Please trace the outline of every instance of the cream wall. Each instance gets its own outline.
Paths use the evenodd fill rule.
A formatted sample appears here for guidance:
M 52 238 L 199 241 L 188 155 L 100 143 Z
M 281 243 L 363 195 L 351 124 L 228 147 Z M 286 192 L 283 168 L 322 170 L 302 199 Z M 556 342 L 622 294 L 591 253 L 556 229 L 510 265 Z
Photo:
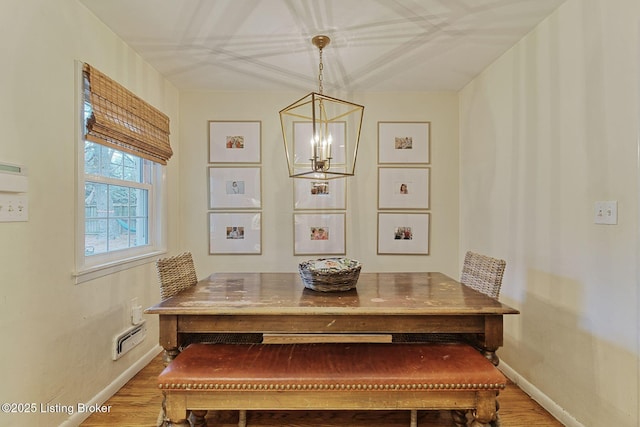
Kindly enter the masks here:
M 73 405 L 90 402 L 112 384 L 125 381 L 138 362 L 157 353 L 157 318 L 148 315 L 148 338 L 117 362 L 111 361 L 112 337 L 130 324 L 129 301 L 136 296 L 142 305 L 149 306 L 160 298 L 153 263 L 78 285 L 73 281 L 75 235 L 74 230 L 76 130 L 75 125 L 75 60 L 88 61 L 172 117 L 173 147 L 178 152 L 178 92 L 99 22 L 75 0 L 11 0 L 0 2 L 0 31 L 2 59 L 0 70 L 0 161 L 21 164 L 29 169 L 29 222 L 0 223 L 0 327 L 5 345 L 0 355 L 1 377 L 0 402 Z M 67 412 L 37 414 L 0 414 L 0 425 L 47 426 L 58 425 L 70 417 Z M 177 153 L 167 170 L 168 195 L 172 206 L 177 206 Z M 176 252 L 177 209 L 170 208 L 169 247 Z M 76 411 L 69 425 L 80 422 Z
M 361 149 L 355 177 L 348 179 L 347 255 L 362 260 L 365 271 L 442 271 L 457 278 L 462 256 L 467 248 L 506 258 L 508 265 L 501 299 L 523 312 L 506 320 L 506 346 L 500 351 L 501 359 L 527 383 L 585 426 L 613 425 L 627 427 L 638 425 L 638 198 L 639 37 L 640 7 L 636 0 L 570 0 L 460 93 L 379 93 L 335 94 L 366 105 Z M 29 222 L 0 224 L 0 323 L 7 347 L 0 357 L 4 385 L 0 391 L 0 401 L 72 405 L 99 400 L 110 387 L 126 380 L 139 363 L 156 353 L 157 319 L 148 315 L 148 340 L 118 361 L 111 361 L 111 338 L 129 324 L 128 303 L 136 296 L 145 307 L 159 299 L 153 263 L 78 285 L 73 284 L 75 177 L 74 60 L 88 61 L 169 115 L 172 121 L 172 145 L 176 153 L 167 168 L 169 253 L 193 250 L 200 277 L 212 271 L 294 271 L 303 257 L 293 257 L 293 188 L 285 168 L 277 111 L 304 93 L 179 93 L 74 0 L 13 0 L 0 3 L 0 35 L 4 41 L 0 71 L 0 161 L 23 164 L 29 168 Z M 209 256 L 207 244 L 207 120 L 262 120 L 263 215 L 262 256 Z M 432 122 L 431 170 L 431 256 L 376 256 L 377 121 L 428 121 Z M 64 423 L 67 413 L 31 415 L 0 415 L 0 424 L 47 426 Z M 613 227 L 593 225 L 593 203 L 597 200 L 618 200 L 619 224 Z
M 184 142 L 181 155 L 181 187 L 183 232 L 180 244 L 194 252 L 199 278 L 215 271 L 297 271 L 298 262 L 318 256 L 293 256 L 293 180 L 288 177 L 278 111 L 306 93 L 291 93 L 214 92 L 210 93 L 182 92 L 180 98 L 181 129 L 180 140 Z M 355 176 L 347 179 L 347 213 L 346 238 L 347 256 L 361 260 L 364 271 L 442 271 L 455 277 L 459 277 L 458 252 L 458 98 L 456 93 L 388 93 L 338 94 L 328 93 L 365 105 L 364 120 Z M 262 255 L 208 255 L 207 186 L 208 147 L 208 120 L 257 120 L 262 122 Z M 431 163 L 431 256 L 377 256 L 377 121 L 431 121 L 432 128 Z
M 477 249 L 508 260 L 501 300 L 520 309 L 522 315 L 506 319 L 505 346 L 500 352 L 503 361 L 520 375 L 522 380 L 564 409 L 567 425 L 638 427 L 638 351 L 638 162 L 640 54 L 639 36 L 640 4 L 637 0 L 569 0 L 542 24 L 460 92 L 460 247 Z M 618 225 L 595 225 L 593 221 L 595 200 L 618 200 Z

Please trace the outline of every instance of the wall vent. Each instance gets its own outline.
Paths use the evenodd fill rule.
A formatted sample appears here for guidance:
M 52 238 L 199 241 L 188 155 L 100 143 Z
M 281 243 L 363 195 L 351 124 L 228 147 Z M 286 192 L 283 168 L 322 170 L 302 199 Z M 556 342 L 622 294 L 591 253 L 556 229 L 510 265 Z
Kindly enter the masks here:
M 144 321 L 141 323 L 131 327 L 114 337 L 112 359 L 117 360 L 145 339 L 146 335 L 146 322 Z

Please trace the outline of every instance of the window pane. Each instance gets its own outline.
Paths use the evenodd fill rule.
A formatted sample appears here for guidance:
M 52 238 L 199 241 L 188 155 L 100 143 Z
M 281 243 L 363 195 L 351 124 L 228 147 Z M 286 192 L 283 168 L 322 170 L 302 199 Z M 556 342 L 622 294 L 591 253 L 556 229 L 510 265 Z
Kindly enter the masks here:
M 123 179 L 129 181 L 138 182 L 142 182 L 141 175 L 141 159 L 135 156 L 125 153 L 123 159 Z
M 100 168 L 99 175 L 106 177 L 113 177 L 117 178 L 117 174 L 115 177 L 112 172 L 113 168 L 117 169 L 117 161 L 115 165 L 112 163 L 114 155 L 117 151 L 111 148 L 105 146 L 101 146 L 100 163 Z
M 133 225 L 129 228 L 130 242 L 130 246 L 133 247 L 137 246 L 146 245 L 149 243 L 147 238 L 148 222 L 146 218 L 134 218 L 136 219 L 131 219 L 129 223 Z
M 140 183 L 149 181 L 143 172 L 143 168 L 144 162 L 148 162 L 136 156 L 95 143 L 87 141 L 85 143 L 85 174 L 103 176 L 103 177 Z M 152 166 L 152 162 L 148 163 Z
M 109 209 L 111 216 L 118 217 L 129 217 L 129 187 L 110 185 L 109 188 Z
M 149 244 L 148 235 L 148 202 L 149 194 L 148 190 L 128 187 L 121 185 L 112 185 L 86 181 L 85 186 L 85 255 L 87 256 Z
M 124 179 L 123 172 L 123 166 L 122 168 L 123 160 L 123 153 L 119 151 L 113 150 L 110 158 L 109 177 L 119 179 Z
M 109 221 L 110 233 L 111 237 L 108 241 L 108 250 L 111 251 L 125 249 L 130 247 L 129 242 L 129 237 L 128 226 L 126 222 L 121 219 L 113 219 Z
M 148 237 L 148 216 L 149 218 L 148 205 L 149 195 L 147 190 L 139 189 L 132 189 L 130 196 L 132 217 L 131 222 L 135 224 L 135 229 L 133 230 L 132 237 L 131 246 L 136 246 L 149 244 Z
M 100 154 L 101 146 L 93 142 L 85 141 L 85 173 L 88 174 L 95 175 L 99 173 L 100 167 Z
M 85 221 L 85 256 L 89 256 L 101 254 L 107 252 L 107 239 L 105 239 L 107 227 L 107 220 L 89 219 Z
M 143 189 L 138 189 L 132 188 L 130 194 L 131 216 L 147 218 L 148 216 L 148 191 Z
M 108 216 L 107 207 L 108 209 L 107 196 L 108 187 L 106 184 L 102 184 L 89 181 L 85 181 L 85 216 L 87 219 L 94 218 L 104 218 Z

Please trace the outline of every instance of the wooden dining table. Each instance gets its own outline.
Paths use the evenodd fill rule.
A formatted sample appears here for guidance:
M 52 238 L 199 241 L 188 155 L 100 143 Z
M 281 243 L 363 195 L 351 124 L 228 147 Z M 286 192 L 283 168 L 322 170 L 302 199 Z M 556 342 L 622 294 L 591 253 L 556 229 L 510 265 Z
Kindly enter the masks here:
M 195 285 L 145 310 L 145 314 L 159 314 L 159 342 L 170 358 L 177 355 L 183 334 L 204 333 L 252 333 L 275 334 L 345 334 L 355 336 L 359 334 L 405 334 L 409 333 L 430 334 L 455 333 L 470 339 L 495 364 L 499 363 L 495 352 L 503 345 L 503 315 L 520 313 L 495 299 L 474 290 L 439 272 L 423 272 L 397 273 L 361 273 L 355 289 L 339 292 L 319 292 L 305 288 L 298 273 L 215 273 L 201 280 Z

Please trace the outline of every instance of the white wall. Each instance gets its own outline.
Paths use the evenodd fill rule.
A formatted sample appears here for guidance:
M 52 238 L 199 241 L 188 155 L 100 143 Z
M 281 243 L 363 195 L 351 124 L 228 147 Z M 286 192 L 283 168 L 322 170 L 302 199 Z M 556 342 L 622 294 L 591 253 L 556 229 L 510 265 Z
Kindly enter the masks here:
M 157 346 L 157 317 L 148 315 L 148 336 L 145 342 L 116 362 L 111 361 L 112 336 L 130 324 L 129 307 L 131 298 L 137 297 L 142 305 L 148 306 L 160 299 L 153 263 L 79 285 L 73 283 L 75 232 L 74 226 L 76 133 L 75 126 L 75 60 L 87 61 L 172 117 L 173 147 L 178 152 L 178 92 L 109 31 L 75 0 L 9 0 L 0 3 L 0 36 L 3 40 L 0 73 L 0 161 L 25 165 L 29 172 L 29 222 L 0 223 L 0 324 L 5 345 L 0 357 L 3 385 L 0 389 L 0 402 L 27 402 L 72 405 L 89 401 L 145 355 Z M 50 426 L 59 424 L 69 417 L 67 413 L 26 414 L 12 415 L 0 413 L 0 425 Z M 177 159 L 166 168 L 170 200 L 177 206 Z M 171 207 L 169 244 L 171 250 L 176 250 L 177 209 Z
M 638 292 L 637 271 L 638 249 L 638 108 L 640 3 L 635 0 L 570 0 L 460 93 L 461 248 L 473 248 L 508 260 L 502 295 L 503 301 L 520 309 L 522 315 L 506 319 L 505 346 L 500 352 L 501 359 L 585 426 L 638 427 Z M 619 225 L 607 226 L 593 224 L 594 201 L 618 200 Z
M 182 223 L 184 228 L 181 244 L 193 252 L 200 278 L 214 271 L 296 271 L 299 261 L 319 256 L 293 256 L 293 180 L 288 177 L 278 111 L 306 93 L 291 93 L 212 92 L 208 93 L 182 92 L 180 98 L 181 129 L 180 138 L 183 143 L 181 158 Z M 364 94 L 331 94 L 365 105 L 364 119 L 355 177 L 347 178 L 347 215 L 346 238 L 347 256 L 361 260 L 364 271 L 442 271 L 454 277 L 459 277 L 458 252 L 458 98 L 456 93 L 368 93 Z M 208 255 L 208 233 L 207 212 L 208 120 L 258 120 L 262 122 L 262 255 Z M 377 121 L 431 121 L 432 131 L 431 160 L 431 256 L 377 256 Z

